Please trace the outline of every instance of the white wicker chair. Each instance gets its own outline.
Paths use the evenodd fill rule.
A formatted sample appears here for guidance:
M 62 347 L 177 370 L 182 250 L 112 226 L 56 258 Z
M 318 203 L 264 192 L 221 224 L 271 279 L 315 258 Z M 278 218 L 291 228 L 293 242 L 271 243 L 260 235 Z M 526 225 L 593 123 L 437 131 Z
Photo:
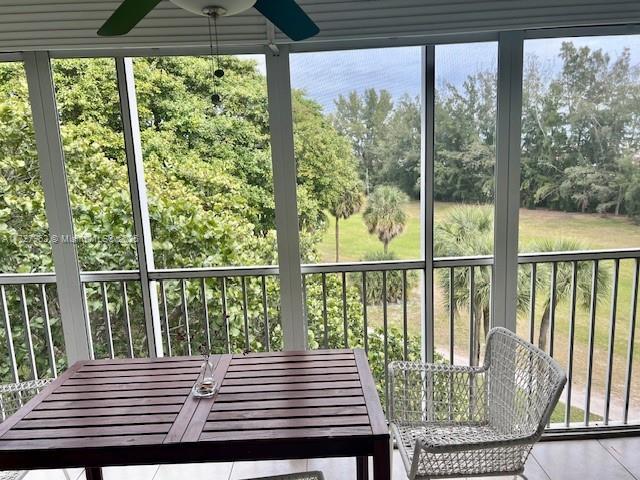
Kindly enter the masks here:
M 18 383 L 0 385 L 0 419 L 2 422 L 12 415 L 18 410 L 53 380 L 50 379 L 35 380 Z M 0 480 L 20 480 L 29 472 L 19 471 L 0 471 Z M 63 471 L 66 478 L 69 479 L 67 472 Z
M 483 367 L 470 367 L 409 362 L 391 362 L 390 367 L 390 422 L 409 480 L 422 479 L 498 475 L 524 475 L 524 466 L 533 445 L 541 436 L 566 382 L 566 376 L 557 363 L 547 354 L 503 328 L 494 328 L 489 332 Z

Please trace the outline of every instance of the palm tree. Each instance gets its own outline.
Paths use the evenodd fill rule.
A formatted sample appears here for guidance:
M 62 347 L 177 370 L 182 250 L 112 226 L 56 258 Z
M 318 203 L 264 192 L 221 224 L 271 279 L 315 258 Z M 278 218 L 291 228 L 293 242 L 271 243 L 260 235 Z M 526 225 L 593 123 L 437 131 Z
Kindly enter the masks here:
M 554 312 L 557 304 L 570 297 L 572 293 L 573 268 L 570 262 L 557 263 L 555 286 L 555 298 L 552 306 L 552 297 L 550 289 L 552 270 L 552 264 L 546 263 L 538 266 L 536 278 L 536 290 L 547 292 L 543 305 L 543 311 L 540 322 L 538 345 L 541 350 L 546 350 L 550 326 L 550 315 L 553 308 Z M 590 306 L 593 275 L 592 262 L 576 262 L 576 299 L 584 309 Z M 571 239 L 561 239 L 544 240 L 533 243 L 528 249 L 537 252 L 561 252 L 585 250 L 585 246 L 579 242 Z M 605 295 L 609 287 L 610 276 L 609 268 L 601 263 L 598 268 L 597 283 L 597 301 Z
M 434 255 L 438 257 L 491 255 L 493 251 L 493 217 L 491 208 L 484 206 L 462 206 L 452 209 L 443 221 L 436 223 L 434 231 Z M 492 279 L 491 266 L 476 266 L 474 270 L 474 290 L 472 295 L 470 291 L 471 267 L 454 269 L 453 279 L 448 275 L 438 275 L 441 288 L 448 296 L 450 284 L 453 280 L 453 291 L 455 295 L 453 306 L 457 311 L 473 306 L 473 326 L 475 333 L 473 351 L 470 357 L 475 365 L 479 364 L 481 337 L 481 327 L 486 338 L 490 328 L 491 285 Z M 524 288 L 518 288 L 517 306 L 519 311 L 523 311 L 527 308 L 529 296 Z M 525 287 L 525 279 L 518 275 L 518 284 Z M 453 299 L 447 298 L 448 307 Z
M 335 261 L 339 262 L 339 219 L 346 219 L 359 211 L 362 206 L 363 198 L 359 186 L 354 186 L 351 188 L 346 188 L 336 199 L 329 208 L 331 214 L 335 219 Z
M 370 234 L 376 234 L 384 247 L 384 253 L 388 254 L 388 245 L 395 237 L 403 232 L 406 222 L 406 215 L 403 210 L 403 206 L 408 200 L 408 196 L 396 187 L 390 186 L 382 185 L 375 188 L 372 194 L 369 196 L 367 206 L 363 214 L 363 218 Z

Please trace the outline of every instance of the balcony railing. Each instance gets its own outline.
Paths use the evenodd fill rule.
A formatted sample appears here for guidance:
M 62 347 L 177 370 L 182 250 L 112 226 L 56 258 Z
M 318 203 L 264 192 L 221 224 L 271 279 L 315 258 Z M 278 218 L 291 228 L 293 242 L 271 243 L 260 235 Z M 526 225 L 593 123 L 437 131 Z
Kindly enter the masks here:
M 632 407 L 640 391 L 640 378 L 634 378 L 634 356 L 640 258 L 640 250 L 603 251 L 520 254 L 518 334 L 544 346 L 565 367 L 569 380 L 551 427 L 575 428 L 640 425 L 640 413 Z M 364 263 L 303 265 L 302 270 L 303 294 L 311 348 L 361 347 L 367 351 L 385 403 L 389 361 L 419 358 L 421 341 L 420 312 L 423 287 L 420 276 L 426 266 L 424 261 L 391 261 Z M 157 284 L 164 351 L 169 355 L 197 354 L 203 346 L 217 353 L 282 349 L 282 330 L 279 314 L 278 266 L 155 270 L 149 276 Z M 4 274 L 0 276 L 0 374 L 2 382 L 55 375 L 66 367 L 65 350 L 53 274 Z M 481 356 L 486 317 L 490 312 L 489 305 L 493 258 L 489 256 L 442 258 L 434 260 L 436 297 L 433 344 L 437 361 L 475 364 Z M 85 319 L 91 333 L 90 350 L 94 358 L 148 356 L 139 274 L 135 271 L 85 272 L 81 278 L 88 309 Z M 548 324 L 540 334 L 540 323 Z

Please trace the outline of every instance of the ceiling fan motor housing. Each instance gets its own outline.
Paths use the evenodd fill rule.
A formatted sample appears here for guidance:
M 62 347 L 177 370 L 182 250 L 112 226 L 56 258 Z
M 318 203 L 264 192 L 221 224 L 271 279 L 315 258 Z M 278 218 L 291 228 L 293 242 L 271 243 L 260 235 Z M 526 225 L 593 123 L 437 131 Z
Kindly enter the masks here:
M 179 7 L 195 14 L 207 16 L 212 14 L 210 12 L 214 13 L 219 16 L 228 16 L 238 14 L 251 8 L 255 4 L 255 0 L 169 0 Z

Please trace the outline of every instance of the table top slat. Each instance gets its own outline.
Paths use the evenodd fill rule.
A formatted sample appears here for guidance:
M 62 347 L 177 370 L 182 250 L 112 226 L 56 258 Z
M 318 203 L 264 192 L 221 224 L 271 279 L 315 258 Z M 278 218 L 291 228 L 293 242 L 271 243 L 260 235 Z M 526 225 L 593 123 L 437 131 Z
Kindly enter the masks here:
M 150 364 L 159 365 L 169 363 L 173 363 L 187 361 L 195 362 L 197 361 L 201 361 L 201 357 L 185 356 L 174 356 L 170 357 L 161 357 L 151 358 L 145 357 L 104 359 L 94 360 L 89 363 L 85 363 L 83 366 L 92 367 L 90 366 L 115 365 L 125 364 L 127 365 Z
M 292 355 L 290 356 L 280 356 L 276 357 L 270 356 L 266 357 L 260 356 L 234 356 L 234 365 L 253 365 L 262 364 L 281 363 L 285 362 L 290 363 L 299 362 L 322 361 L 328 357 L 325 355 Z M 354 355 L 350 352 L 346 353 L 334 354 L 330 357 L 332 361 L 339 360 L 354 360 Z
M 348 354 L 353 354 L 353 350 L 337 349 L 322 349 L 320 350 L 311 350 L 289 351 L 267 352 L 252 352 L 234 355 L 234 360 L 242 358 L 258 358 L 262 357 L 273 358 L 299 356 L 309 356 L 328 355 L 330 356 Z
M 65 384 L 65 386 L 80 385 L 115 385 L 133 383 L 155 383 L 160 381 L 165 382 L 176 382 L 188 380 L 193 380 L 194 374 L 195 373 L 191 372 L 187 374 L 170 374 L 164 375 L 159 379 L 155 376 L 144 375 L 138 376 L 120 376 L 80 378 L 70 378 Z
M 365 352 L 359 349 L 355 351 L 356 360 L 362 383 L 362 387 L 369 415 L 372 428 L 374 434 L 384 435 L 389 433 L 388 428 L 376 387 Z
M 63 438 L 71 438 L 80 437 L 84 438 L 110 436 L 115 435 L 138 435 L 167 433 L 171 427 L 171 423 L 158 423 L 160 424 L 138 425 L 112 426 L 92 427 L 82 427 L 47 429 L 40 429 L 26 430 L 12 429 L 3 436 L 3 440 L 48 439 L 54 441 Z
M 216 402 L 233 402 L 257 400 L 294 399 L 292 398 L 322 398 L 326 399 L 334 397 L 362 397 L 362 388 L 345 388 L 343 389 L 305 390 L 301 391 L 294 390 L 274 392 L 267 391 L 263 392 L 235 393 L 222 393 L 218 395 Z
M 132 402 L 130 398 L 113 398 L 109 399 L 101 399 L 97 400 L 93 399 L 86 400 L 62 401 L 53 401 L 46 399 L 33 411 L 46 410 L 69 409 L 87 409 L 117 407 L 130 407 Z M 182 405 L 184 402 L 184 396 L 168 396 L 164 397 L 149 397 L 136 399 L 136 406 L 173 405 Z
M 154 414 L 122 415 L 117 415 L 86 417 L 78 417 L 74 416 L 43 419 L 25 419 L 15 426 L 14 430 L 45 428 L 53 428 L 101 426 L 134 425 L 168 423 L 173 423 L 178 414 L 162 414 L 152 413 Z
M 199 440 L 202 441 L 214 441 L 219 442 L 248 440 L 264 440 L 302 439 L 314 437 L 323 437 L 328 438 L 362 436 L 371 436 L 371 426 L 350 426 L 331 428 L 324 427 L 294 428 L 290 429 L 230 431 L 226 432 L 203 432 Z
M 258 371 L 244 371 L 240 370 L 227 372 L 227 378 L 254 378 L 258 379 L 262 377 L 266 377 L 273 376 L 273 377 L 309 375 L 328 374 L 342 374 L 357 373 L 358 371 L 355 365 L 352 367 L 342 367 L 324 368 L 320 367 L 316 368 L 294 369 L 278 369 Z
M 102 371 L 98 370 L 94 371 L 88 371 L 78 372 L 75 376 L 76 379 L 83 378 L 115 378 L 137 376 L 164 376 L 168 374 L 178 375 L 179 374 L 191 374 L 199 372 L 200 367 L 191 367 L 189 368 L 161 369 L 148 369 L 122 370 Z
M 262 385 L 274 384 L 291 383 L 327 382 L 342 381 L 359 381 L 359 377 L 357 373 L 348 373 L 346 374 L 322 374 L 295 376 L 297 375 L 282 377 L 261 377 L 259 381 Z M 252 385 L 256 383 L 253 378 L 246 378 L 225 378 L 225 386 L 238 385 Z
M 280 408 L 266 409 L 260 413 L 261 418 L 267 419 L 284 418 L 329 416 L 332 415 L 367 415 L 367 410 L 364 404 L 359 406 L 344 406 L 316 407 L 310 406 L 298 408 Z M 250 419 L 255 418 L 256 414 L 251 410 L 234 410 L 232 411 L 212 411 L 209 415 L 207 420 L 211 421 Z
M 41 410 L 34 410 L 25 417 L 25 420 L 38 419 L 70 418 L 83 417 L 123 416 L 124 415 L 130 416 L 156 414 L 177 414 L 183 406 L 180 403 L 175 405 L 164 405 L 142 406 L 94 408 Z
M 114 391 L 101 391 L 95 392 L 89 391 L 85 392 L 63 393 L 59 393 L 55 392 L 48 397 L 53 401 L 79 401 L 91 399 L 132 399 L 134 402 L 141 398 L 148 397 L 183 396 L 190 394 L 191 388 L 180 388 L 143 389 L 134 390 Z
M 205 424 L 204 431 L 208 432 L 215 431 L 232 431 L 262 429 L 283 429 L 309 427 L 317 427 L 321 426 L 330 427 L 357 426 L 367 426 L 369 423 L 369 418 L 367 414 L 354 416 L 348 415 L 342 416 L 334 415 L 323 417 L 293 417 L 275 419 L 237 420 L 209 421 Z
M 56 390 L 56 394 L 67 393 L 76 393 L 103 392 L 107 391 L 112 392 L 120 392 L 146 390 L 163 390 L 179 388 L 184 389 L 189 389 L 193 387 L 194 379 L 189 380 L 173 381 L 163 381 L 143 383 L 126 383 L 118 384 L 96 385 L 62 385 Z
M 151 363 L 152 362 L 134 364 L 128 363 L 104 364 L 106 363 L 91 363 L 83 365 L 78 371 L 84 373 L 89 372 L 93 373 L 100 372 L 122 372 L 134 370 L 143 371 L 150 374 L 149 371 L 158 370 L 169 372 L 172 370 L 180 369 L 199 370 L 202 364 L 202 359 L 194 359 L 171 362 Z
M 237 385 L 223 386 L 220 391 L 221 394 L 251 392 L 261 392 L 280 391 L 284 392 L 302 390 L 319 390 L 343 388 L 361 388 L 360 381 L 317 381 L 319 382 L 301 383 L 283 383 L 269 384 Z
M 58 438 L 54 440 L 48 439 L 12 440 L 13 441 L 0 442 L 0 452 L 5 451 L 26 450 L 41 449 L 45 450 L 58 449 L 70 449 L 72 448 L 80 450 L 85 449 L 89 444 L 91 448 L 110 447 L 114 447 L 119 448 L 136 445 L 156 445 L 164 439 L 167 434 L 154 434 L 150 435 L 122 435 L 94 437 Z
M 294 362 L 262 363 L 257 364 L 233 363 L 229 368 L 229 372 L 241 371 L 243 372 L 264 371 L 283 370 L 287 370 L 295 372 L 296 369 L 322 369 L 322 370 L 335 367 L 355 367 L 355 360 L 353 359 L 336 361 L 327 359 L 327 360 L 314 361 Z
M 267 400 L 244 401 L 241 403 L 233 403 L 215 402 L 211 411 L 224 411 L 265 410 L 275 408 L 293 408 L 316 407 L 327 407 L 327 399 L 322 398 L 303 398 Z M 364 398 L 357 396 L 352 396 L 348 397 L 333 397 L 330 403 L 334 406 L 342 406 L 365 405 Z

